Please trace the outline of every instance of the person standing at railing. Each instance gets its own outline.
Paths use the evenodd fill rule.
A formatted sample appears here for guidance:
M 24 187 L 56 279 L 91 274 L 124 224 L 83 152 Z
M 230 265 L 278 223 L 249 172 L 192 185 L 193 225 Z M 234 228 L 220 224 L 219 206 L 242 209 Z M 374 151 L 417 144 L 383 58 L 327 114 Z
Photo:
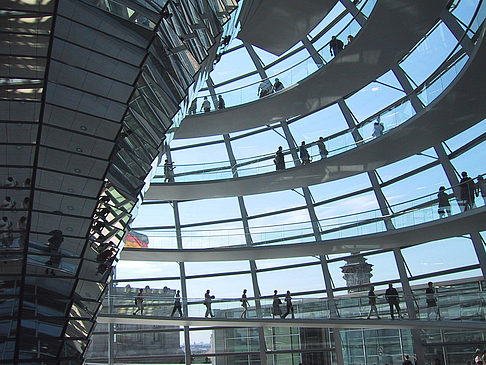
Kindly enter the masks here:
M 475 199 L 474 196 L 475 185 L 473 180 L 468 176 L 467 172 L 463 171 L 461 175 L 462 179 L 460 181 L 460 189 L 461 207 L 462 211 L 470 210 L 475 207 L 474 202 Z
M 310 156 L 306 147 L 305 141 L 302 141 L 301 145 L 299 148 L 299 152 L 301 161 L 303 165 L 309 164 L 311 161 L 311 160 Z
M 323 137 L 319 137 L 319 139 L 316 143 L 318 147 L 321 158 L 321 160 L 327 158 L 328 154 L 328 151 L 325 145 Z
M 209 315 L 212 319 L 214 316 L 214 315 L 211 308 L 212 301 L 215 297 L 214 295 L 210 295 L 210 290 L 208 289 L 205 294 L 204 305 L 206 306 L 206 310 L 205 317 L 206 319 Z
M 164 177 L 164 182 L 173 182 L 174 176 L 174 175 L 173 171 L 175 167 L 174 167 L 172 162 L 167 159 L 166 158 L 164 165 L 164 173 L 165 179 Z
M 219 95 L 218 98 L 218 110 L 225 109 L 225 103 L 223 98 L 222 95 Z
M 258 94 L 259 98 L 261 98 L 270 94 L 273 90 L 273 86 L 271 82 L 267 79 L 263 80 L 262 80 L 258 87 Z
M 171 314 L 171 318 L 175 313 L 177 311 L 178 311 L 181 318 L 183 316 L 182 311 L 181 301 L 180 290 L 177 290 L 177 291 L 174 297 L 174 304 L 173 309 Z
M 442 186 L 439 188 L 438 199 L 438 212 L 440 219 L 441 217 L 442 219 L 447 212 L 447 216 L 451 216 L 451 208 L 449 200 L 449 195 L 445 192 L 445 188 L 446 187 Z
M 282 315 L 281 319 L 285 319 L 288 314 L 291 314 L 291 318 L 294 319 L 295 319 L 293 303 L 292 305 L 292 299 L 290 291 L 287 291 L 285 298 L 286 306 L 286 313 Z
M 385 298 L 389 305 L 391 318 L 394 319 L 394 307 L 396 308 L 399 318 L 402 318 L 400 311 L 399 300 L 399 296 L 397 290 L 392 287 L 394 286 L 390 283 L 388 288 L 385 293 Z
M 332 38 L 330 42 L 329 41 L 330 52 L 331 56 L 336 56 L 342 51 L 344 47 L 344 43 L 335 36 L 332 36 Z
M 381 318 L 378 313 L 377 309 L 376 304 L 377 297 L 374 291 L 374 287 L 372 284 L 368 293 L 368 298 L 370 306 L 370 309 L 367 319 L 370 319 L 372 313 L 374 312 L 378 319 L 380 319 Z
M 384 130 L 384 126 L 383 125 L 380 121 L 379 116 L 378 119 L 374 124 L 374 130 L 372 134 L 373 137 L 377 138 L 383 135 Z
M 477 178 L 477 182 L 475 185 L 475 194 L 478 198 L 480 193 L 482 197 L 485 205 L 486 205 L 486 181 L 481 174 Z
M 285 164 L 284 155 L 282 149 L 283 149 L 282 146 L 279 146 L 279 147 L 276 153 L 275 152 L 274 162 L 277 171 L 285 169 Z
M 204 110 L 205 113 L 210 112 L 211 108 L 211 105 L 207 97 L 208 96 L 204 96 L 203 102 L 201 106 L 201 110 Z
M 282 314 L 280 306 L 281 302 L 282 303 L 280 299 L 277 294 L 277 290 L 274 290 L 273 300 L 272 305 L 272 316 L 274 319 L 276 315 L 279 318 L 281 318 Z
M 1 242 L 4 247 L 9 247 L 12 241 L 12 231 L 13 225 L 9 218 L 7 216 L 3 216 L 1 220 L 0 221 L 0 238 Z
M 347 42 L 346 47 L 350 45 L 354 39 L 354 36 L 352 35 L 348 35 L 347 38 L 348 44 Z
M 195 98 L 192 102 L 189 108 L 189 111 L 188 109 L 189 114 L 196 114 L 197 108 L 197 98 Z
M 432 311 L 434 311 L 436 316 L 436 320 L 440 319 L 439 309 L 437 305 L 436 291 L 434 287 L 432 282 L 428 282 L 428 286 L 426 289 L 426 293 L 427 315 L 427 319 L 430 320 L 430 315 Z
M 137 308 L 135 312 L 133 312 L 133 315 L 136 315 L 140 310 L 140 314 L 143 315 L 144 308 L 144 304 L 143 289 L 139 289 L 139 292 L 135 298 L 135 304 Z
M 284 87 L 282 83 L 280 82 L 278 78 L 276 78 L 273 86 L 273 92 L 277 92 L 283 89 Z
M 404 356 L 404 362 L 403 360 L 402 365 L 413 365 L 409 358 L 409 355 L 408 354 Z
M 247 293 L 247 289 L 244 289 L 240 301 L 241 301 L 241 305 L 243 308 L 243 310 L 241 314 L 240 313 L 240 318 L 247 318 L 247 313 L 249 305 L 249 304 L 246 293 Z

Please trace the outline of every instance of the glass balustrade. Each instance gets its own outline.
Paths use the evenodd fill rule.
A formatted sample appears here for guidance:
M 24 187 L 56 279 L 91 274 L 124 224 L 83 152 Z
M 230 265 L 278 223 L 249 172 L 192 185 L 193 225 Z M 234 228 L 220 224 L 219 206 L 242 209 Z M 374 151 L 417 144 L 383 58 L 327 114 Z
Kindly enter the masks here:
M 415 116 L 415 112 L 410 101 L 411 96 L 407 96 L 364 121 L 354 128 L 336 134 L 324 139 L 325 144 L 328 151 L 328 158 L 350 150 L 360 145 L 385 136 L 373 137 L 373 124 L 379 119 L 384 127 L 384 134 L 403 124 Z M 251 176 L 275 171 L 274 154 L 266 154 L 243 159 L 238 159 L 234 167 L 227 161 L 222 161 L 194 164 L 174 164 L 174 182 L 212 181 L 210 180 L 227 179 L 237 177 Z M 445 60 L 444 65 L 444 70 L 439 70 L 421 87 L 416 90 L 417 95 L 426 107 L 440 95 L 460 73 L 467 61 L 468 57 L 462 54 L 457 61 L 450 64 Z M 320 161 L 321 157 L 316 141 L 308 144 L 307 149 L 311 157 L 311 162 Z M 298 151 L 283 150 L 287 168 L 294 166 L 292 152 L 298 155 Z M 151 183 L 164 182 L 164 175 L 163 166 L 159 166 L 154 179 Z M 359 136 L 360 140 L 355 140 L 355 136 Z
M 285 88 L 293 85 L 316 72 L 319 68 L 328 63 L 332 60 L 329 50 L 329 41 L 315 52 L 321 58 L 322 63 L 317 65 L 312 55 L 284 70 L 267 77 L 273 83 L 274 78 L 278 78 Z M 259 98 L 258 88 L 262 80 L 256 82 L 252 82 L 240 87 L 220 92 L 217 94 L 222 96 L 226 107 L 239 105 L 253 101 Z M 333 29 L 333 33 L 345 43 L 347 35 L 351 35 L 356 36 L 363 27 L 353 18 L 351 21 L 343 22 L 340 28 Z M 376 4 L 376 0 L 368 0 L 359 5 L 362 10 L 361 14 L 368 17 Z M 202 106 L 205 97 L 197 97 L 193 109 L 188 112 L 191 114 L 199 114 L 204 113 Z M 208 97 L 213 112 L 217 108 Z
M 486 292 L 478 291 L 465 293 L 461 291 L 440 293 L 440 289 L 435 295 L 437 307 L 428 307 L 424 288 L 421 292 L 408 297 L 398 288 L 400 309 L 403 320 L 412 319 L 423 321 L 435 320 L 458 321 L 484 321 L 486 314 Z M 347 319 L 352 320 L 366 319 L 370 313 L 370 305 L 366 290 L 360 294 L 354 293 L 343 297 L 338 296 L 333 299 L 310 297 L 301 298 L 295 297 L 291 299 L 295 319 L 304 320 L 336 319 L 343 320 Z M 142 315 L 133 295 L 105 296 L 101 314 L 137 316 Z M 278 314 L 274 315 L 277 306 L 272 298 L 267 297 L 258 299 L 248 297 L 248 307 L 245 319 L 274 318 L 277 323 L 283 320 L 292 318 L 292 313 L 288 314 L 285 319 Z M 243 311 L 242 303 L 240 298 L 214 298 L 210 304 L 212 313 L 216 319 L 239 319 Z M 143 294 L 143 317 L 170 317 L 175 304 L 172 299 L 158 297 L 154 295 Z M 183 311 L 183 317 L 200 318 L 205 317 L 207 306 L 202 298 L 182 298 L 180 302 L 187 303 L 188 315 Z M 390 319 L 390 310 L 388 301 L 383 291 L 375 291 L 377 312 L 381 319 Z M 286 313 L 287 309 L 284 294 L 277 297 L 282 302 L 278 306 L 282 315 Z M 412 302 L 414 313 L 409 313 L 407 309 L 407 302 Z M 377 314 L 373 313 L 370 320 L 377 319 Z M 395 312 L 396 319 L 400 318 Z M 173 314 L 178 317 L 180 313 Z
M 410 200 L 394 204 L 389 207 L 391 213 L 387 216 L 383 216 L 380 209 L 366 211 L 322 219 L 317 222 L 321 232 L 321 239 L 326 240 L 358 236 L 386 231 L 385 222 L 390 221 L 395 228 L 403 228 L 439 220 L 437 193 L 433 193 Z M 250 232 L 254 245 L 267 245 L 315 242 L 311 221 L 291 223 L 262 226 L 250 226 Z M 201 248 L 231 246 L 246 245 L 246 235 L 240 226 L 233 228 L 182 229 L 181 237 L 184 248 Z M 149 230 L 144 230 L 151 238 L 151 248 L 176 248 L 176 242 L 177 236 L 174 229 L 158 229 L 153 233 Z M 460 191 L 460 185 L 443 191 L 449 196 L 451 208 L 450 215 L 460 214 L 464 208 L 462 201 L 456 201 L 454 189 Z M 475 201 L 474 209 L 484 206 L 484 200 L 479 196 Z M 472 181 L 477 185 L 477 178 Z

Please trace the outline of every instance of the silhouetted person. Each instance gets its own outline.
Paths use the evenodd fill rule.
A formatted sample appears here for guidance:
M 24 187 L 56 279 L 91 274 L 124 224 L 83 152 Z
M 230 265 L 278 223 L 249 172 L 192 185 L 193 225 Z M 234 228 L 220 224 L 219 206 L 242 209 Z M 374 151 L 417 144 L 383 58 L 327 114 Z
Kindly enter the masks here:
M 173 172 L 174 168 L 173 163 L 166 159 L 164 165 L 164 173 L 165 179 L 164 177 L 164 182 L 172 182 L 174 178 L 174 174 Z
M 285 319 L 288 314 L 291 314 L 291 318 L 294 319 L 295 319 L 294 312 L 294 308 L 292 302 L 291 294 L 290 291 L 287 291 L 285 298 L 286 306 L 286 310 L 285 314 L 283 314 L 282 318 Z
M 344 46 L 343 42 L 335 37 L 337 36 L 332 36 L 332 38 L 329 44 L 331 57 L 332 56 L 335 56 L 341 52 L 343 50 Z
M 258 88 L 258 94 L 260 98 L 261 98 L 270 94 L 273 90 L 273 86 L 269 80 L 267 79 L 263 80 L 262 80 Z
M 246 293 L 248 292 L 246 291 L 248 290 L 244 289 L 240 300 L 241 301 L 241 305 L 243 308 L 243 309 L 240 315 L 240 318 L 247 318 L 247 313 L 249 305 L 249 304 Z
M 20 217 L 17 223 L 17 228 L 20 233 L 19 243 L 19 247 L 21 248 L 25 245 L 27 238 L 27 219 L 25 216 L 21 216 L 23 217 Z
M 439 188 L 438 199 L 438 213 L 440 218 L 443 218 L 447 213 L 447 217 L 451 215 L 451 208 L 449 200 L 449 195 L 445 192 L 445 188 L 446 187 L 442 186 Z
M 47 268 L 45 272 L 48 274 L 50 269 L 51 275 L 55 275 L 53 268 L 58 268 L 60 264 L 61 258 L 59 251 L 61 245 L 64 239 L 62 231 L 58 230 L 54 230 L 48 233 L 52 236 L 48 240 L 47 251 L 51 253 L 50 258 L 46 263 L 46 266 L 50 266 L 52 269 Z
M 273 86 L 273 91 L 276 92 L 277 92 L 283 89 L 284 87 L 282 83 L 280 82 L 278 78 L 276 78 Z
M 18 182 L 17 181 L 14 177 L 9 176 L 5 181 L 4 186 L 5 187 L 9 188 L 16 187 Z
M 475 185 L 475 193 L 476 197 L 479 197 L 480 194 L 483 199 L 485 206 L 486 204 L 486 180 L 482 177 L 484 176 L 479 175 L 477 178 L 477 182 Z
M 319 139 L 316 144 L 317 144 L 321 158 L 322 159 L 328 158 L 327 157 L 328 155 L 328 151 L 326 147 L 324 142 L 324 138 L 323 137 L 319 137 Z
M 376 121 L 374 124 L 374 129 L 372 135 L 372 136 L 376 138 L 382 136 L 384 131 L 384 127 L 383 124 L 380 123 L 380 121 Z
M 180 290 L 177 290 L 177 291 L 174 297 L 174 304 L 173 309 L 171 314 L 171 318 L 175 313 L 177 311 L 178 311 L 181 318 L 183 316 L 182 311 L 181 301 Z
M 427 315 L 427 319 L 430 319 L 430 315 L 432 311 L 434 311 L 436 316 L 436 320 L 440 319 L 439 310 L 437 304 L 436 292 L 432 282 L 428 282 L 428 286 L 426 289 L 426 293 Z
M 192 102 L 189 108 L 189 114 L 196 114 L 197 108 L 197 98 L 195 98 Z
M 473 180 L 468 176 L 467 172 L 463 171 L 461 175 L 463 177 L 460 181 L 460 195 L 462 203 L 462 210 L 465 211 L 474 208 L 474 193 L 475 185 Z
M 272 316 L 274 319 L 276 315 L 280 319 L 282 314 L 280 306 L 281 302 L 277 294 L 277 290 L 274 290 L 273 300 L 272 305 Z
M 23 187 L 30 187 L 31 185 L 31 180 L 30 178 L 26 178 L 23 183 Z
M 22 202 L 21 205 L 21 209 L 29 209 L 30 202 L 30 198 L 29 197 L 25 197 Z
M 403 360 L 402 365 L 413 365 L 409 358 L 409 355 L 405 355 L 404 358 L 404 362 Z
M 212 319 L 214 316 L 214 315 L 212 312 L 211 305 L 212 301 L 215 297 L 214 295 L 210 295 L 210 290 L 208 289 L 205 294 L 204 304 L 206 307 L 206 311 L 205 315 L 206 319 L 209 315 Z
M 139 289 L 139 292 L 135 298 L 135 303 L 137 308 L 135 312 L 133 312 L 133 315 L 136 315 L 140 310 L 140 314 L 143 315 L 144 307 L 143 289 Z
M 370 319 L 372 313 L 374 312 L 378 319 L 380 319 L 380 317 L 378 313 L 376 305 L 376 301 L 377 297 L 374 291 L 374 287 L 372 284 L 368 293 L 368 298 L 370 306 L 370 309 L 367 319 Z
M 303 165 L 309 164 L 310 162 L 310 156 L 306 147 L 305 142 L 306 141 L 302 141 L 301 145 L 299 148 L 299 152 L 301 161 Z
M 16 204 L 15 200 L 11 197 L 10 196 L 6 196 L 4 200 L 0 205 L 0 208 L 11 209 L 15 208 Z
M 401 318 L 399 302 L 399 296 L 397 290 L 392 287 L 394 286 L 390 283 L 388 288 L 385 293 L 385 298 L 389 305 L 391 318 L 394 319 L 394 307 L 396 308 L 398 316 Z
M 279 146 L 279 147 L 276 153 L 275 152 L 274 163 L 276 167 L 276 170 L 281 170 L 285 169 L 285 166 L 284 155 L 282 151 L 282 146 Z
M 201 106 L 201 110 L 204 110 L 205 113 L 210 112 L 211 108 L 211 105 L 207 97 L 208 96 L 204 96 L 203 102 Z
M 219 95 L 218 98 L 218 108 L 219 110 L 224 109 L 225 109 L 225 103 L 223 97 L 222 99 L 222 95 Z
M 348 34 L 347 39 L 348 42 L 346 46 L 349 46 L 350 44 L 354 39 L 355 38 L 351 35 L 349 35 Z
M 3 216 L 1 220 L 0 221 L 0 236 L 2 244 L 5 247 L 9 247 L 12 241 L 12 229 L 13 225 L 12 223 L 7 216 Z

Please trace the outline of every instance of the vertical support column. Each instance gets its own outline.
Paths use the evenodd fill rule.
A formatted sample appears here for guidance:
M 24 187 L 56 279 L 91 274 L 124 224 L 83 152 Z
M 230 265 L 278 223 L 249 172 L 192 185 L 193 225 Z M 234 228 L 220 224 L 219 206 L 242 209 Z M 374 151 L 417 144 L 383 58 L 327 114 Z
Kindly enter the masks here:
M 179 262 L 180 281 L 181 285 L 182 301 L 182 305 L 183 313 L 186 317 L 189 315 L 188 310 L 188 298 L 186 282 L 185 267 L 184 262 Z M 176 241 L 178 250 L 183 248 L 182 240 L 182 236 L 179 211 L 178 208 L 178 204 L 177 200 L 172 202 L 173 209 L 175 226 L 176 234 Z M 190 337 L 189 326 L 184 326 L 184 336 L 185 358 L 185 365 L 191 365 L 191 358 Z M 170 151 L 170 147 L 166 144 L 166 155 L 170 162 L 172 161 Z
M 355 142 L 359 142 L 363 139 L 358 130 L 354 128 L 357 126 L 356 125 L 354 121 L 354 118 L 350 110 L 346 104 L 345 103 L 343 99 L 339 99 L 341 100 L 338 100 L 338 105 L 345 118 L 347 124 L 349 128 L 353 128 L 351 133 Z
M 325 62 L 313 45 L 311 41 L 307 37 L 302 38 L 301 40 L 303 44 L 318 67 L 322 67 Z
M 250 269 L 253 289 L 255 300 L 255 308 L 258 319 L 263 317 L 260 299 L 261 297 L 261 293 L 259 287 L 257 275 L 257 269 L 255 260 L 249 260 Z M 246 246 L 252 246 L 253 242 L 248 222 L 248 216 L 244 200 L 242 196 L 237 196 L 245 236 Z M 267 365 L 266 344 L 263 328 L 258 328 L 257 330 L 259 338 L 260 363 L 263 365 Z M 231 145 L 229 134 L 224 134 L 223 137 L 231 166 L 235 166 L 236 166 L 236 159 Z M 232 169 L 233 177 L 238 177 L 238 172 L 236 167 Z
M 410 319 L 416 319 L 417 317 L 413 297 L 413 295 L 406 270 L 404 259 L 399 248 L 392 249 L 393 250 L 405 298 L 407 310 Z M 384 217 L 390 213 L 386 204 L 386 200 L 382 191 L 375 171 L 373 170 L 368 172 L 368 176 L 380 208 L 381 213 Z M 420 337 L 420 334 L 418 330 L 411 330 L 412 336 L 413 346 L 419 360 L 423 362 L 425 358 L 425 354 Z M 338 104 L 343 113 L 349 128 L 353 128 L 355 123 L 351 113 L 344 100 L 340 100 Z M 395 229 L 390 218 L 384 220 L 387 231 Z M 353 134 L 354 141 L 359 141 L 362 139 L 357 130 Z
M 214 109 L 217 109 L 218 103 L 218 99 L 214 89 L 214 83 L 211 78 L 209 75 L 206 81 L 211 97 L 213 103 Z
M 108 347 L 107 351 L 108 363 L 109 365 L 114 364 L 115 347 L 114 340 L 114 324 L 109 322 L 108 327 Z M 113 300 L 112 294 L 113 296 L 113 276 L 109 283 L 108 290 L 108 300 L 109 314 L 114 314 L 113 309 L 114 305 Z M 114 267 L 113 272 L 115 272 L 116 268 L 115 269 Z
M 267 75 L 265 69 L 264 71 L 264 66 L 260 59 L 253 48 L 252 45 L 246 42 L 243 42 L 243 44 L 249 54 L 251 59 L 255 66 L 261 78 L 262 79 L 268 78 L 267 77 Z
M 288 144 L 293 160 L 295 166 L 300 166 L 301 164 L 297 151 L 297 144 L 290 131 L 288 125 L 286 121 L 281 121 L 281 126 Z
M 443 9 L 440 15 L 441 19 L 455 37 L 457 41 L 459 41 L 462 47 L 469 57 L 471 55 L 474 47 L 473 43 L 457 20 L 450 12 L 448 9 Z
M 460 190 L 458 186 L 459 182 L 456 172 L 442 144 L 434 146 L 434 148 L 438 156 L 440 162 L 449 182 L 450 186 L 455 186 L 454 191 L 457 200 L 460 201 Z M 482 272 L 483 278 L 486 278 L 486 253 L 482 238 L 481 239 L 480 233 L 476 231 L 470 233 L 470 238 L 473 244 L 474 249 Z
M 403 69 L 397 64 L 392 67 L 392 71 L 402 87 L 406 94 L 409 95 L 412 106 L 417 114 L 419 112 L 424 108 L 423 104 L 420 100 L 417 95 L 414 91 Z
M 364 16 L 356 6 L 356 5 L 349 0 L 340 0 L 340 1 L 345 8 L 351 13 L 358 23 L 362 26 L 365 24 L 366 20 L 365 16 Z
M 321 255 L 319 257 L 323 274 L 325 286 L 331 318 L 338 318 L 339 316 L 333 293 L 333 285 L 326 257 Z M 304 197 L 310 218 L 314 236 L 316 242 L 321 240 L 320 228 L 318 223 L 318 219 L 313 205 L 311 192 L 308 187 L 302 187 Z M 282 121 L 281 124 L 284 134 L 293 157 L 295 166 L 299 166 L 301 163 L 297 155 L 296 144 L 294 139 L 289 129 L 286 121 Z M 336 352 L 336 358 L 338 365 L 344 364 L 344 360 L 342 348 L 342 341 L 339 328 L 333 328 L 333 336 Z
M 188 295 L 187 291 L 186 280 L 185 267 L 184 262 L 179 262 L 180 279 L 181 285 L 182 301 L 182 305 L 183 313 L 186 317 L 189 315 L 188 310 Z M 174 201 L 173 203 L 174 219 L 175 223 L 176 233 L 177 248 L 182 250 L 182 239 L 180 222 L 180 218 L 178 208 L 178 202 Z M 185 365 L 191 365 L 190 333 L 188 326 L 184 326 L 184 336 L 185 358 Z
M 404 259 L 402 254 L 400 248 L 394 248 L 393 251 L 397 266 L 406 304 L 409 319 L 417 319 L 417 314 L 412 290 L 409 282 Z M 370 171 L 368 174 L 376 197 L 380 208 L 381 214 L 384 216 L 389 214 L 385 198 L 378 181 L 377 176 L 375 171 Z M 420 362 L 425 362 L 425 352 L 422 343 L 419 330 L 417 329 L 412 329 L 411 331 L 413 347 Z M 395 228 L 390 218 L 384 220 L 387 230 L 394 230 Z

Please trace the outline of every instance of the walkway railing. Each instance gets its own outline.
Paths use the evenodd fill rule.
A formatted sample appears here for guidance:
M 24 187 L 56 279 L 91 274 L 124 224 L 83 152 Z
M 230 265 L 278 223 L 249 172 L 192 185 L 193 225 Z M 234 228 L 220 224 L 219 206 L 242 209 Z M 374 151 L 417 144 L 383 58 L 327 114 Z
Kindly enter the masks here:
M 314 53 L 293 65 L 283 70 L 273 74 L 266 79 L 250 82 L 242 86 L 217 93 L 223 97 L 226 107 L 240 105 L 258 99 L 258 85 L 263 81 L 268 80 L 273 84 L 274 79 L 278 78 L 286 88 L 291 86 L 311 75 L 332 60 L 329 50 L 329 40 Z M 376 0 L 366 0 L 359 4 L 357 15 L 347 22 L 339 22 L 328 29 L 339 37 L 347 37 L 347 35 L 351 35 L 355 36 L 363 27 L 356 21 L 356 16 L 364 15 L 367 19 L 376 5 Z M 188 110 L 190 114 L 198 114 L 203 113 L 202 106 L 204 95 L 195 99 L 192 110 Z M 217 110 L 217 105 L 213 105 L 211 98 L 208 94 L 208 101 L 210 101 L 212 111 Z M 320 58 L 322 63 L 317 65 L 314 59 L 316 55 Z M 249 76 L 250 80 L 255 76 Z M 267 95 L 272 95 L 272 92 Z
M 394 310 L 394 319 L 409 319 L 413 317 L 419 320 L 453 320 L 484 321 L 486 317 L 486 292 L 482 291 L 470 292 L 451 292 L 437 293 L 433 296 L 436 306 L 428 304 L 425 288 L 413 295 L 414 311 L 413 315 L 407 312 L 405 295 L 399 291 L 398 304 L 400 311 L 400 315 Z M 367 290 L 360 295 L 355 293 L 345 297 L 337 297 L 333 299 L 310 297 L 301 298 L 297 297 L 291 299 L 293 315 L 296 319 L 366 319 L 370 314 L 370 307 Z M 135 294 L 109 296 L 104 299 L 102 314 L 158 316 L 166 317 L 171 316 L 174 305 L 174 299 L 143 293 L 143 313 L 141 304 L 135 304 Z M 274 318 L 278 321 L 292 318 L 292 310 L 285 318 L 281 318 L 287 311 L 287 306 L 284 294 L 277 296 L 281 303 L 275 306 L 273 297 L 268 297 L 257 299 L 249 297 L 246 317 L 250 319 L 261 318 Z M 215 297 L 210 304 L 212 314 L 217 318 L 241 318 L 244 309 L 240 298 L 219 298 Z M 189 314 L 183 312 L 183 317 L 202 317 L 206 315 L 207 306 L 202 298 L 182 298 L 180 302 L 187 302 Z M 383 292 L 377 293 L 376 306 L 378 311 L 371 314 L 371 319 L 377 319 L 377 314 L 384 319 L 391 319 L 390 305 Z M 179 317 L 178 309 L 173 315 Z
M 356 126 L 324 138 L 324 142 L 329 154 L 325 158 L 320 156 L 317 140 L 307 144 L 306 147 L 311 157 L 311 162 L 319 161 L 342 153 L 384 136 L 373 136 L 373 124 L 378 121 L 385 127 L 384 135 L 409 120 L 416 115 L 410 100 L 416 95 L 426 107 L 441 94 L 460 73 L 468 58 L 461 50 L 459 54 L 451 53 L 450 57 L 421 85 L 411 94 L 402 98 L 363 121 Z M 182 182 L 203 181 L 235 178 L 237 173 L 237 177 L 252 176 L 275 171 L 276 167 L 273 161 L 275 153 L 255 156 L 250 158 L 237 159 L 236 164 L 232 166 L 229 161 L 222 161 L 192 164 L 180 164 L 174 163 L 175 172 L 174 177 L 168 178 L 169 182 Z M 152 184 L 167 181 L 164 176 L 163 166 L 159 166 Z M 284 149 L 283 155 L 292 159 L 292 152 L 298 153 L 298 149 L 294 150 Z M 357 133 L 362 138 L 356 142 L 354 137 Z M 291 162 L 291 167 L 295 166 Z
M 327 157 L 331 157 L 347 151 L 375 139 L 373 135 L 373 123 L 379 120 L 385 129 L 385 134 L 396 127 L 401 125 L 412 118 L 415 114 L 410 98 L 417 96 L 425 107 L 435 100 L 454 80 L 459 75 L 468 59 L 458 42 L 444 62 L 420 85 L 416 88 L 412 94 L 405 96 L 361 122 L 354 127 L 323 138 L 328 151 Z M 256 175 L 275 171 L 275 165 L 273 161 L 275 154 L 272 153 L 237 159 L 235 166 L 228 161 L 220 161 L 191 164 L 179 164 L 175 161 L 175 175 L 167 180 L 172 182 L 202 181 L 235 178 L 237 173 L 239 177 Z M 485 14 L 476 10 L 464 33 L 473 34 L 472 39 L 477 42 L 476 35 L 484 18 Z M 306 145 L 313 161 L 319 161 L 321 157 L 318 149 L 316 136 L 316 140 Z M 159 183 L 165 181 L 163 167 L 159 165 L 153 183 Z M 287 149 L 282 151 L 285 157 L 295 151 Z M 354 136 L 358 133 L 362 139 L 356 143 Z M 429 35 L 421 41 L 421 43 L 427 39 Z
M 320 234 L 321 240 L 358 236 L 386 231 L 385 221 L 390 220 L 396 228 L 404 228 L 441 219 L 438 209 L 438 191 L 388 206 L 391 214 L 383 216 L 380 209 L 375 209 L 320 219 L 317 223 L 321 230 Z M 259 226 L 250 226 L 250 232 L 245 233 L 241 226 L 227 228 L 225 224 L 215 230 L 214 226 L 206 229 L 196 229 L 182 228 L 181 237 L 184 248 L 202 248 L 228 246 L 246 245 L 246 234 L 251 235 L 254 245 L 301 243 L 315 241 L 312 221 L 303 221 L 291 223 Z M 176 248 L 177 235 L 174 228 L 152 227 L 133 228 L 138 231 L 143 231 L 152 238 L 150 248 Z M 456 215 L 461 213 L 466 208 L 464 202 L 455 198 L 459 195 L 461 184 L 444 190 L 450 201 L 450 215 Z M 471 209 L 485 205 L 485 198 L 477 196 Z M 480 185 L 477 178 L 472 180 L 478 190 Z M 444 217 L 449 215 L 445 212 Z

